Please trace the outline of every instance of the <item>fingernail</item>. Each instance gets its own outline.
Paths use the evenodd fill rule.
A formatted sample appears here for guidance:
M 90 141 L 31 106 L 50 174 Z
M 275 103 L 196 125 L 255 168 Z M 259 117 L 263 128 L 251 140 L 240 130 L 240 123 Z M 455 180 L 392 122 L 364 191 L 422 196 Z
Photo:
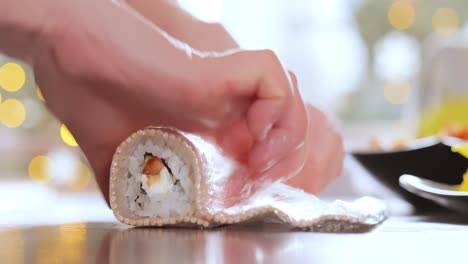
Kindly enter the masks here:
M 270 128 L 266 136 L 263 140 L 258 142 L 254 149 L 252 153 L 252 157 L 250 161 L 251 168 L 257 173 L 261 173 L 269 169 L 279 162 L 286 154 L 292 150 L 286 131 L 281 129 L 272 129 Z
M 272 127 L 272 124 L 268 124 L 264 129 L 259 138 L 259 141 L 262 141 L 266 138 Z
M 263 173 L 271 168 L 276 164 L 278 163 L 278 160 L 271 160 L 267 162 L 264 167 L 259 170 L 260 173 Z

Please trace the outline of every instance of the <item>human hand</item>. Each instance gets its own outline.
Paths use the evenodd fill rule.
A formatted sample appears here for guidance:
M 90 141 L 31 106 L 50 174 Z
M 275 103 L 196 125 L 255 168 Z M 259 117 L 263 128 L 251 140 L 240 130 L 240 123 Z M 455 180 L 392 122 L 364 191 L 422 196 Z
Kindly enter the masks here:
M 200 134 L 218 144 L 223 151 L 248 169 L 250 180 L 260 179 L 268 181 L 291 177 L 291 184 L 315 193 L 340 172 L 343 152 L 340 139 L 323 116 L 309 107 L 309 116 L 299 94 L 295 78 L 286 73 L 275 55 L 270 51 L 240 51 L 222 55 L 216 54 L 202 54 L 172 39 L 153 24 L 140 18 L 124 6 L 107 1 L 83 1 L 79 2 L 65 1 L 53 9 L 58 11 L 45 22 L 28 57 L 34 69 L 36 80 L 42 88 L 49 108 L 71 131 L 94 169 L 99 186 L 107 200 L 110 161 L 117 145 L 131 133 L 148 125 L 165 125 Z

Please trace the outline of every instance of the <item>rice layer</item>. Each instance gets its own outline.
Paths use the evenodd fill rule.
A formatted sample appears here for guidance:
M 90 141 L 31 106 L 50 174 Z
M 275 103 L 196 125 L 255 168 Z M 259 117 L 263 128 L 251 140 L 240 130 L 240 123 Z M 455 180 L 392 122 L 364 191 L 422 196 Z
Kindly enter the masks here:
M 184 216 L 193 216 L 193 185 L 190 176 L 190 166 L 184 163 L 180 157 L 170 149 L 157 144 L 151 140 L 147 140 L 145 144 L 138 145 L 128 159 L 128 179 L 126 189 L 126 193 L 128 204 L 130 211 L 138 216 L 168 218 Z M 148 175 L 143 174 L 145 162 L 145 155 L 150 155 L 163 160 L 165 167 L 162 171 L 161 180 L 151 185 L 147 180 Z

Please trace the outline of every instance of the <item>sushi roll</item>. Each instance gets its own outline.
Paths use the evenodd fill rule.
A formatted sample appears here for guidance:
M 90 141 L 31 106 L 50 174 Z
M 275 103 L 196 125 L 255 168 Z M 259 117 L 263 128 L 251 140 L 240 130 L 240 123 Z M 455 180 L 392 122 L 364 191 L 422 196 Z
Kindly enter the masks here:
M 226 206 L 220 193 L 229 188 L 237 177 L 232 172 L 241 165 L 222 155 L 215 145 L 195 135 L 164 127 L 149 127 L 132 134 L 118 147 L 113 157 L 110 174 L 110 204 L 114 214 L 119 221 L 132 226 L 188 226 L 209 227 L 246 222 L 269 222 L 282 223 L 295 227 L 318 231 L 348 232 L 354 230 L 365 230 L 383 221 L 386 216 L 385 205 L 375 199 L 367 198 L 350 203 L 339 201 L 329 204 L 323 202 L 314 196 L 280 182 L 271 183 L 252 195 L 243 197 L 237 204 Z
M 176 224 L 182 222 L 187 222 L 187 224 L 199 223 L 203 224 L 196 214 L 195 203 L 196 196 L 194 187 L 198 179 L 200 169 L 196 152 L 192 144 L 180 133 L 175 130 L 166 128 L 148 128 L 133 134 L 121 144 L 114 155 L 111 171 L 110 196 L 111 206 L 118 219 L 128 224 L 135 225 L 161 225 Z

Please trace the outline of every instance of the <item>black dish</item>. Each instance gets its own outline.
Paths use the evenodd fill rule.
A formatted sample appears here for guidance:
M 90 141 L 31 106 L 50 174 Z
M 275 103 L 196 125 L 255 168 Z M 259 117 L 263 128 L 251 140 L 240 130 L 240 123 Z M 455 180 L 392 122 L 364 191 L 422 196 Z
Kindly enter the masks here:
M 434 208 L 434 203 L 413 194 L 400 187 L 399 182 L 399 177 L 404 174 L 416 175 L 421 178 L 437 182 L 453 185 L 460 184 L 464 173 L 468 167 L 468 159 L 457 153 L 451 152 L 451 146 L 462 143 L 462 141 L 454 138 L 425 138 L 427 139 L 415 140 L 413 144 L 407 148 L 396 151 L 376 152 L 355 152 L 351 154 L 360 162 L 360 164 L 364 167 L 378 180 L 391 189 L 416 206 L 417 209 L 423 209 Z

